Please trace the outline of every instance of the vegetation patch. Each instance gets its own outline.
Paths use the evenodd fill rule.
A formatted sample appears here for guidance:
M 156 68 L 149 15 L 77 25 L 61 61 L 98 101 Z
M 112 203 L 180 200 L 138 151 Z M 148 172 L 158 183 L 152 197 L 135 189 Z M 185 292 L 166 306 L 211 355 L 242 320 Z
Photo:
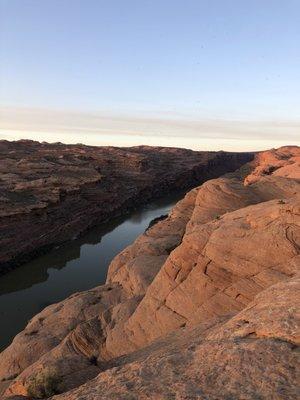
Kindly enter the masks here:
M 46 398 L 54 395 L 60 393 L 59 387 L 61 380 L 55 369 L 48 368 L 39 372 L 34 376 L 30 378 L 27 388 L 28 395 L 33 398 L 40 399 Z

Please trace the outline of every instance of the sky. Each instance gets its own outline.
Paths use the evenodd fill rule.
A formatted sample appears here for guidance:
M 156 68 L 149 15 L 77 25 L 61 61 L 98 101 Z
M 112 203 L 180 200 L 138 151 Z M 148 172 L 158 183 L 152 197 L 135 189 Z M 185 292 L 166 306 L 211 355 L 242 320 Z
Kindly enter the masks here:
M 125 146 L 142 144 L 176 146 L 207 150 L 259 150 L 289 144 L 300 144 L 300 0 L 108 0 L 0 0 L 0 138 L 11 140 L 26 138 L 56 142 Z

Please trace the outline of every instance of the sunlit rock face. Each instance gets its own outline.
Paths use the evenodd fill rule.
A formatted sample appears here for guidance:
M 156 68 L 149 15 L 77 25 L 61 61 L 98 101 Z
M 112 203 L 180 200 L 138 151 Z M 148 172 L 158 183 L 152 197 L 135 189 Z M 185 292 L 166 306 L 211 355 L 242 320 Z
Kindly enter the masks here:
M 157 222 L 112 261 L 105 285 L 74 295 L 59 303 L 48 307 L 30 321 L 26 328 L 0 356 L 0 368 L 4 397 L 29 394 L 32 384 L 43 371 L 51 371 L 60 379 L 53 390 L 59 392 L 53 399 L 199 399 L 296 399 L 297 350 L 299 335 L 297 308 L 299 303 L 300 231 L 299 147 L 285 147 L 258 154 L 253 162 L 242 167 L 238 171 L 210 180 L 190 191 L 173 209 L 167 218 Z
M 208 179 L 233 170 L 253 158 L 252 153 L 201 152 L 183 149 L 143 146 L 127 148 L 101 147 L 42 143 L 26 140 L 16 142 L 0 141 L 0 274 L 63 242 L 73 239 L 90 227 L 129 211 L 153 198 L 161 196 L 170 192 L 198 185 Z

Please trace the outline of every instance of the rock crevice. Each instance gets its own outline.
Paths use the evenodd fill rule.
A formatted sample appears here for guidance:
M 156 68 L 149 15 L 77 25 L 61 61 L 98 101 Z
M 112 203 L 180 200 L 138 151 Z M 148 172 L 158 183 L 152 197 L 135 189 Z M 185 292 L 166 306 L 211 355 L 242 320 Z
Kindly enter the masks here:
M 174 208 L 168 217 L 156 223 L 114 259 L 109 268 L 106 285 L 72 296 L 57 305 L 50 306 L 37 315 L 0 356 L 0 376 L 6 383 L 5 396 L 28 394 L 28 381 L 40 371 L 52 367 L 61 378 L 60 389 L 61 393 L 52 400 L 95 399 L 168 399 L 216 399 L 220 398 L 241 399 L 296 399 L 296 348 L 300 342 L 297 309 L 299 303 L 300 231 L 300 177 L 299 173 L 300 149 L 296 147 L 285 147 L 257 155 L 253 163 L 220 178 L 211 180 L 192 190 Z

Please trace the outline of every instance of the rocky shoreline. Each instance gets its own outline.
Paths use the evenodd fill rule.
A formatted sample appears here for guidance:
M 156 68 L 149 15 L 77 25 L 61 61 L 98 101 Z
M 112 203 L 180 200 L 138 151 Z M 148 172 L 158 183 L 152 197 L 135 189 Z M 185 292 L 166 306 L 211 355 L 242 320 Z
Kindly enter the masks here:
M 0 354 L 0 373 L 3 396 L 7 398 L 17 396 L 49 398 L 59 400 L 133 399 L 137 400 L 192 399 L 266 399 L 290 400 L 297 397 L 297 349 L 299 345 L 299 322 L 297 318 L 297 307 L 299 303 L 300 229 L 300 147 L 286 147 L 257 154 L 254 161 L 229 174 L 210 180 L 188 192 L 184 199 L 177 203 L 167 218 L 156 223 L 114 259 L 109 268 L 106 284 L 84 292 L 74 294 L 60 303 L 51 305 L 35 316 L 7 349 Z
M 0 274 L 4 273 L 60 244 L 79 236 L 92 227 L 127 213 L 151 200 L 177 190 L 188 189 L 208 179 L 233 170 L 253 158 L 252 153 L 200 152 L 182 149 L 140 146 L 131 148 L 97 147 L 77 145 L 52 144 L 24 140 L 15 142 L 0 141 Z

